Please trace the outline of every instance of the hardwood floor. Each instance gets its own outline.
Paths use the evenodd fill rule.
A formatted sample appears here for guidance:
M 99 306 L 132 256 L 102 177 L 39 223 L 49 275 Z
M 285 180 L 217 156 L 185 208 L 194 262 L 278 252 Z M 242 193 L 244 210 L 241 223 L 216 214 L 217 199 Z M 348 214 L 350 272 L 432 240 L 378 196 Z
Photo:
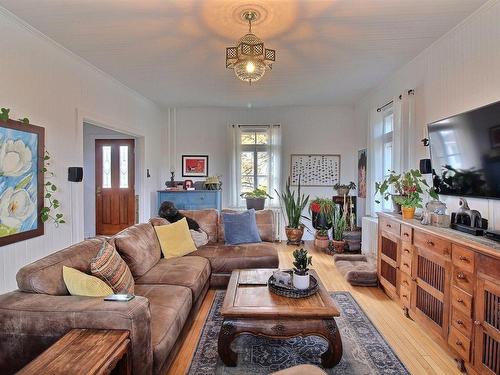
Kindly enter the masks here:
M 332 257 L 314 249 L 311 243 L 305 243 L 313 258 L 313 267 L 319 275 L 326 288 L 330 291 L 349 291 L 412 374 L 437 374 L 441 375 L 460 374 L 452 357 L 435 342 L 435 337 L 424 333 L 420 327 L 412 321 L 404 316 L 399 305 L 390 299 L 378 288 L 352 287 L 345 280 L 335 267 Z M 167 375 L 174 375 L 185 374 L 189 370 L 190 362 L 215 295 L 213 290 L 209 290 L 198 315 L 178 355 L 170 369 Z M 289 269 L 292 265 L 292 253 L 295 248 L 281 243 L 279 247 L 280 267 Z

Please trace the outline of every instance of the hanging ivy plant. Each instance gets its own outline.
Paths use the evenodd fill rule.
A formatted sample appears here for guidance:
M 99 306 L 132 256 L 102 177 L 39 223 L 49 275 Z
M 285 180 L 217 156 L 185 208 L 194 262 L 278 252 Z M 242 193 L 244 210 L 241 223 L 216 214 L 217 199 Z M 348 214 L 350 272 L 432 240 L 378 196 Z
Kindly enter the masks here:
M 46 204 L 41 211 L 41 219 L 44 223 L 50 220 L 52 220 L 57 226 L 66 222 L 64 219 L 64 215 L 60 212 L 60 203 L 58 199 L 56 199 L 55 194 L 59 188 L 49 179 L 54 177 L 54 173 L 49 170 L 51 163 L 50 164 L 51 156 L 48 151 L 45 151 L 44 160 L 44 166 L 41 171 L 44 173 L 46 182 L 45 181 L 44 188 L 45 192 L 44 196 Z
M 64 216 L 60 211 L 60 201 L 55 197 L 58 188 L 50 179 L 54 177 L 54 173 L 49 169 L 51 164 L 50 162 L 51 156 L 49 152 L 45 149 L 42 172 L 45 176 L 44 193 L 45 205 L 41 210 L 40 217 L 43 223 L 52 220 L 57 227 L 60 224 L 66 223 Z M 10 108 L 0 108 L 0 121 L 8 122 L 9 118 Z M 29 119 L 25 117 L 18 120 L 25 124 L 29 124 Z M 30 181 L 21 181 L 20 184 L 26 184 Z

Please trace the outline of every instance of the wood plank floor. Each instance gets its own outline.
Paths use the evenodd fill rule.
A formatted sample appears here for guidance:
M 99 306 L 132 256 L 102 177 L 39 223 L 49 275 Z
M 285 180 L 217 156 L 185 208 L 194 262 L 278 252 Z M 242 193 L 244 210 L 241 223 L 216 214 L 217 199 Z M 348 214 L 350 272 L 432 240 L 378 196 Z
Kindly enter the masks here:
M 305 243 L 313 258 L 313 267 L 319 275 L 326 288 L 331 291 L 349 291 L 363 309 L 367 315 L 412 374 L 419 375 L 424 374 L 455 375 L 462 374 L 457 370 L 454 359 L 435 342 L 435 337 L 427 334 L 415 323 L 409 319 L 405 318 L 399 305 L 390 299 L 378 288 L 353 287 L 347 283 L 335 267 L 332 257 L 328 255 L 313 249 L 310 243 Z M 177 375 L 187 373 L 202 329 L 215 295 L 214 290 L 209 290 L 198 315 L 179 353 L 169 371 L 167 375 Z M 292 267 L 292 252 L 296 248 L 282 244 L 279 246 L 280 268 L 288 268 Z

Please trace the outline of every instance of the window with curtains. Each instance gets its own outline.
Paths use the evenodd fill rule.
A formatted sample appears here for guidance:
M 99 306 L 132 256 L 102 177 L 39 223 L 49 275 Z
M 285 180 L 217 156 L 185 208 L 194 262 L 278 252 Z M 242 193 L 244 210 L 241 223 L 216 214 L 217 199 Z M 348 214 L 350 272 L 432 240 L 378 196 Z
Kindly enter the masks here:
M 263 129 L 259 128 L 255 129 L 242 129 L 240 139 L 240 193 L 251 191 L 257 188 L 263 189 L 269 192 L 269 165 L 270 161 L 269 148 L 269 135 L 267 129 Z
M 391 106 L 384 111 L 383 115 L 382 124 L 383 128 L 382 133 L 382 173 L 383 179 L 387 178 L 393 168 L 393 154 L 394 132 L 394 114 L 393 110 Z M 382 206 L 383 210 L 390 210 L 392 207 L 392 202 L 388 201 L 382 200 Z
M 236 125 L 232 127 L 233 156 L 231 172 L 233 176 L 231 180 L 230 192 L 232 205 L 236 207 L 245 206 L 244 200 L 240 198 L 240 194 L 246 192 L 259 188 L 263 189 L 275 199 L 265 202 L 271 206 L 278 203 L 275 194 L 275 189 L 280 190 L 281 165 L 281 159 L 280 155 L 281 147 L 281 134 L 279 125 Z

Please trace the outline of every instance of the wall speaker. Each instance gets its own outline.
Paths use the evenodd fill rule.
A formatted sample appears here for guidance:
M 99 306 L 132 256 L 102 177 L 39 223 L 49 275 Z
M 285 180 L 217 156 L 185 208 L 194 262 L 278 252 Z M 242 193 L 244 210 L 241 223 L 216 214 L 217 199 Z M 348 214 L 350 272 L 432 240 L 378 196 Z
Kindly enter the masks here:
M 83 179 L 83 168 L 81 167 L 68 167 L 68 181 L 73 182 L 81 182 Z
M 421 159 L 419 168 L 421 173 L 424 174 L 428 174 L 432 173 L 431 160 L 429 159 Z

